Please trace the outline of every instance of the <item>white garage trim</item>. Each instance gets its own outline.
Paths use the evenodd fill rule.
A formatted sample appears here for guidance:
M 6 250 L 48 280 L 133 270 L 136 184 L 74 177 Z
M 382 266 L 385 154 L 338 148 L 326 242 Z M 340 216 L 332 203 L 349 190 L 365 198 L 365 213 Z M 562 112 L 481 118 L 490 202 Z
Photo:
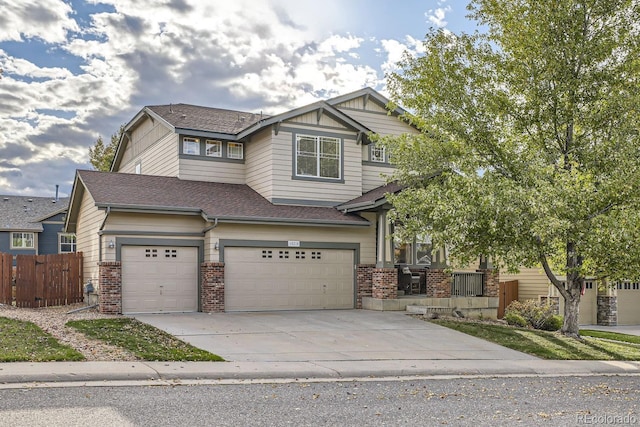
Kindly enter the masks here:
M 225 311 L 307 310 L 314 309 L 354 309 L 356 300 L 355 269 L 359 246 L 351 244 L 306 243 L 302 245 L 289 247 L 287 242 L 240 242 L 220 241 L 221 257 L 225 264 Z M 237 243 L 250 243 L 250 246 L 242 246 Z M 325 246 L 324 248 L 309 246 Z

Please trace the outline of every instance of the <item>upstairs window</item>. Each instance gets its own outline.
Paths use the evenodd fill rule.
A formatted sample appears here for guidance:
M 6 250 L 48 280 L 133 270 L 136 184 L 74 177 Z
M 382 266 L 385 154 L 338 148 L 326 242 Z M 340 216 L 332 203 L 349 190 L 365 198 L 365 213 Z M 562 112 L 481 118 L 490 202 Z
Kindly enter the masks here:
M 230 142 L 228 143 L 227 144 L 227 158 L 232 159 L 243 159 L 243 144 L 239 143 Z
M 59 234 L 59 253 L 67 253 L 76 252 L 76 238 L 75 234 Z
M 222 143 L 221 141 L 213 140 L 206 140 L 205 149 L 205 155 L 209 157 L 222 157 Z
M 35 248 L 34 240 L 34 233 L 17 232 L 13 232 L 12 235 L 11 248 L 18 249 L 31 249 Z
M 370 158 L 371 162 L 377 162 L 382 163 L 386 162 L 386 151 L 385 147 L 380 147 L 372 144 L 370 154 Z
M 183 140 L 183 154 L 194 155 L 200 155 L 200 143 L 199 139 L 195 138 L 188 137 L 184 137 Z
M 332 137 L 303 135 L 296 135 L 296 176 L 336 179 L 341 179 L 341 139 Z

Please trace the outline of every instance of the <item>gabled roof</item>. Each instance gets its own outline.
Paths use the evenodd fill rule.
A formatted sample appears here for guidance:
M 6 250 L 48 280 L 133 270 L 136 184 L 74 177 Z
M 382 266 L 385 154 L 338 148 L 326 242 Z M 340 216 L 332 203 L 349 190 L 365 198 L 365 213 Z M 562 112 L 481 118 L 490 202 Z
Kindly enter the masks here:
M 69 198 L 60 198 L 56 202 L 54 198 L 46 197 L 35 197 L 8 195 L 0 196 L 0 230 L 5 231 L 13 230 L 18 231 L 25 231 L 42 232 L 43 228 L 40 222 L 58 213 L 65 211 L 68 206 Z
M 360 212 L 375 209 L 384 205 L 387 204 L 386 195 L 392 193 L 397 193 L 402 190 L 402 186 L 395 182 L 391 182 L 382 186 L 375 188 L 356 198 L 337 206 L 335 208 L 346 213 L 351 212 Z
M 369 226 L 369 222 L 360 216 L 353 214 L 346 214 L 332 207 L 318 207 L 275 205 L 271 203 L 247 185 L 183 180 L 173 177 L 142 175 L 78 170 L 72 196 L 72 202 L 67 221 L 68 231 L 75 231 L 75 224 L 83 191 L 88 191 L 98 208 L 108 208 L 112 211 L 128 211 L 201 215 L 208 220 L 222 222 L 267 223 L 283 223 L 295 225 Z
M 391 101 L 370 87 L 365 87 L 365 88 L 327 100 L 326 102 L 331 105 L 336 105 L 344 102 L 362 97 L 364 97 L 366 101 L 370 100 L 387 109 Z M 401 115 L 408 112 L 400 107 L 397 107 L 389 112 L 395 115 Z

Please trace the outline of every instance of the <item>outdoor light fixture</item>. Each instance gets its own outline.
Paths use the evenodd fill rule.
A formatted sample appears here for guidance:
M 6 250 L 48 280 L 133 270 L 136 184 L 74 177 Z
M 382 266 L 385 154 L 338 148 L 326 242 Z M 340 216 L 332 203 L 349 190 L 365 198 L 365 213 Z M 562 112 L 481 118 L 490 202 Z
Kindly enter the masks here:
M 108 244 L 108 247 L 111 249 L 113 249 L 115 246 L 113 239 L 111 239 Z

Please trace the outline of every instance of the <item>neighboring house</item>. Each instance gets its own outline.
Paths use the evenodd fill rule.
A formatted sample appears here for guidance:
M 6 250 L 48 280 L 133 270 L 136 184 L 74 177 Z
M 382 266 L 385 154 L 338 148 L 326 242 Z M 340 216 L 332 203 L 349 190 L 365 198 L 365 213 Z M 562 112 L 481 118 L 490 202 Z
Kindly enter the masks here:
M 98 285 L 101 311 L 116 313 L 179 311 L 238 311 L 347 308 L 361 307 L 363 297 L 394 298 L 397 294 L 397 272 L 386 212 L 390 209 L 384 196 L 387 191 L 398 191 L 398 187 L 385 187 L 385 176 L 393 172 L 384 149 L 371 143 L 370 136 L 419 132 L 398 118 L 403 110 L 387 110 L 388 100 L 370 87 L 273 116 L 182 104 L 145 106 L 125 127 L 110 173 L 77 171 L 65 229 L 78 235 L 78 251 L 83 251 L 85 280 Z M 423 249 L 413 251 L 415 260 L 424 259 Z
M 76 252 L 75 234 L 63 232 L 69 198 L 31 197 L 11 195 L 0 196 L 0 252 L 16 255 L 25 254 L 37 254 L 41 255 Z

